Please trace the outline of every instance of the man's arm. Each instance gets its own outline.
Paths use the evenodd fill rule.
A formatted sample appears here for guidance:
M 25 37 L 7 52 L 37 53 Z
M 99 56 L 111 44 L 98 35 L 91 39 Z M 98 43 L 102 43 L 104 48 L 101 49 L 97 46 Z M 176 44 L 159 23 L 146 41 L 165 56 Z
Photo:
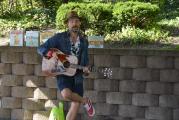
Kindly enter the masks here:
M 57 40 L 59 39 L 58 34 L 55 35 L 47 40 L 46 42 L 37 48 L 37 52 L 42 56 L 46 56 L 48 52 L 51 48 L 56 48 L 57 44 Z
M 89 60 L 88 47 L 89 44 L 87 39 L 85 39 L 84 43 L 85 41 L 84 45 L 85 45 L 84 49 L 84 53 L 82 54 L 84 54 L 84 58 L 82 59 L 85 59 L 84 62 L 85 69 L 84 67 L 83 71 L 85 75 L 88 75 L 90 72 L 88 66 L 89 68 Z

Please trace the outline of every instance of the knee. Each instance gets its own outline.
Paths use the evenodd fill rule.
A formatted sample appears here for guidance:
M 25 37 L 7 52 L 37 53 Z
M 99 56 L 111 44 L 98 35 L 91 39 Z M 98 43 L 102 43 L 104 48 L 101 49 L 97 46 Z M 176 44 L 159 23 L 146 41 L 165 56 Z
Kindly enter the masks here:
M 61 94 L 63 98 L 63 99 L 68 100 L 72 99 L 71 98 L 72 92 L 68 90 L 62 90 Z
M 72 102 L 72 106 L 73 105 L 77 107 L 81 106 L 80 105 L 80 102 Z

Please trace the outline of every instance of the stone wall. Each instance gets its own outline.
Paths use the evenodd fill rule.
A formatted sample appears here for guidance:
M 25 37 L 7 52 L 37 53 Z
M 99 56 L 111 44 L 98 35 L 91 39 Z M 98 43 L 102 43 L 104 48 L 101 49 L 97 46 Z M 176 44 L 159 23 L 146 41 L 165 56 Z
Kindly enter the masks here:
M 84 85 L 85 91 L 85 96 L 89 96 L 94 103 L 96 111 L 96 115 L 93 120 L 179 120 L 179 51 L 161 50 L 148 50 L 126 49 L 89 49 L 90 57 L 90 64 L 100 68 L 101 67 L 110 67 L 112 71 L 112 75 L 109 79 L 99 72 L 93 72 L 87 77 L 85 77 Z M 14 47 L 0 47 L 0 120 L 48 120 L 49 111 L 53 106 L 57 104 L 59 100 L 63 100 L 56 86 L 56 82 L 55 78 L 46 77 L 41 72 L 41 57 L 36 53 L 36 48 Z M 81 106 L 77 120 L 88 120 L 88 117 Z M 65 110 L 68 110 L 69 103 L 65 101 Z

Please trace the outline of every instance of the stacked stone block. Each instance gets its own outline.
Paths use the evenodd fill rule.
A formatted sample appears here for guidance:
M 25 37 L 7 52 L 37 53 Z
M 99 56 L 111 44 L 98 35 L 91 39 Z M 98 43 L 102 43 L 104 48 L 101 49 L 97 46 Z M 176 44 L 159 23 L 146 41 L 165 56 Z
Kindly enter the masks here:
M 8 48 L 7 46 L 7 49 L 0 49 L 1 54 L 0 59 L 0 120 L 35 120 L 43 120 L 47 119 L 48 120 L 49 113 L 51 108 L 52 108 L 53 104 L 47 104 L 45 107 L 45 103 L 48 101 L 57 101 L 57 90 L 56 88 L 52 88 L 53 84 L 55 84 L 55 79 L 53 80 L 47 80 L 48 78 L 41 73 L 39 66 L 41 66 L 41 57 L 36 53 L 36 49 L 31 48 L 31 50 L 24 50 L 27 48 Z M 50 106 L 50 109 L 46 109 L 46 107 L 49 108 Z
M 91 98 L 96 110 L 96 114 L 93 120 L 179 120 L 179 54 L 175 51 L 171 51 L 128 49 L 89 49 L 90 57 L 90 65 L 94 66 L 92 73 L 89 76 L 85 76 L 84 85 L 85 93 L 84 91 L 84 96 Z M 57 89 L 56 78 L 45 76 L 41 71 L 41 57 L 36 53 L 36 48 L 14 47 L 0 47 L 0 120 L 48 120 L 51 108 L 58 105 L 59 101 L 64 101 L 65 105 L 65 114 L 69 106 L 69 102 L 64 100 L 61 95 L 59 90 Z M 83 106 L 81 106 L 76 120 L 88 120 L 90 119 L 84 110 Z M 112 73 L 109 76 L 104 75 L 108 72 Z

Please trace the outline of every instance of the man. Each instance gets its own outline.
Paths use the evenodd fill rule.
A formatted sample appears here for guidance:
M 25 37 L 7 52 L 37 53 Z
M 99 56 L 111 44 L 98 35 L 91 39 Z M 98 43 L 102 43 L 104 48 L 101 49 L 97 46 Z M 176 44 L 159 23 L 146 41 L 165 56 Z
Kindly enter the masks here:
M 71 11 L 67 16 L 67 20 L 66 18 L 65 23 L 69 29 L 65 32 L 59 33 L 55 35 L 49 39 L 42 45 L 38 48 L 38 53 L 42 55 L 42 56 L 49 57 L 56 56 L 53 51 L 49 50 L 52 48 L 56 48 L 63 52 L 64 53 L 70 55 L 74 55 L 78 58 L 79 62 L 79 65 L 85 66 L 83 70 L 77 70 L 76 74 L 75 75 L 71 77 L 63 75 L 59 75 L 55 77 L 57 77 L 57 82 L 59 90 L 60 89 L 62 97 L 66 100 L 70 100 L 71 101 L 71 105 L 66 117 L 66 120 L 75 120 L 78 111 L 81 103 L 82 104 L 83 104 L 86 109 L 88 114 L 90 117 L 94 116 L 95 112 L 94 108 L 89 98 L 87 98 L 83 97 L 83 74 L 85 73 L 89 73 L 88 66 L 89 61 L 88 56 L 88 42 L 85 38 L 80 32 L 81 19 L 75 11 Z M 48 74 L 49 76 L 53 76 L 53 74 L 49 73 Z

